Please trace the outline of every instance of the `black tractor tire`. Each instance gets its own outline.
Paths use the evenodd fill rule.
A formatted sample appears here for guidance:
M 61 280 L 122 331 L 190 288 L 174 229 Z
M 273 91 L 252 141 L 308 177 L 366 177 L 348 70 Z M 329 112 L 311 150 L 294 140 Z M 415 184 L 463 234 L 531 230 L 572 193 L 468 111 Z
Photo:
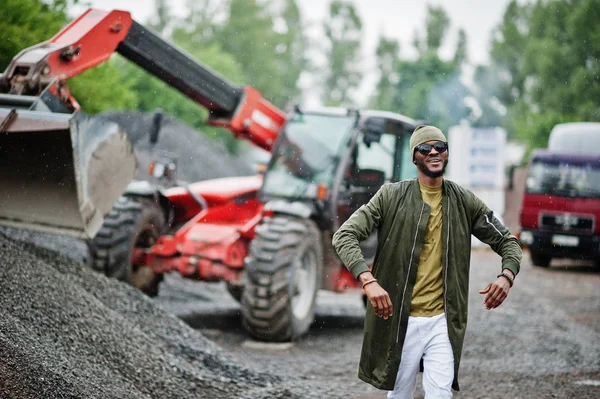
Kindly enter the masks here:
M 531 261 L 534 266 L 546 268 L 549 267 L 551 261 L 551 257 L 547 256 L 535 251 L 530 251 L 530 255 Z
M 123 281 L 137 288 L 151 297 L 158 295 L 158 287 L 163 278 L 163 274 L 156 274 L 148 267 L 133 267 L 132 262 L 134 247 L 150 248 L 166 227 L 164 214 L 160 207 L 151 199 L 121 196 L 105 219 L 102 227 L 93 239 L 87 241 L 88 250 L 87 263 L 92 269 L 102 273 L 109 277 Z
M 290 216 L 277 215 L 265 218 L 256 228 L 256 236 L 251 243 L 249 254 L 245 262 L 244 288 L 241 305 L 242 324 L 251 336 L 259 340 L 275 342 L 291 341 L 298 338 L 306 333 L 314 320 L 314 312 L 317 292 L 320 286 L 323 267 L 323 252 L 320 232 L 314 221 Z

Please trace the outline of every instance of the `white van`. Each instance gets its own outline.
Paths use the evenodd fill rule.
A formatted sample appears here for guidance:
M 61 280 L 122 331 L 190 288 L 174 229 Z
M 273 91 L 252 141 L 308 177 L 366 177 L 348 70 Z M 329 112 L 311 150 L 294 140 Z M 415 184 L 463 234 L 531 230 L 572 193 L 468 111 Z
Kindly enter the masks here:
M 549 136 L 548 146 L 548 150 L 552 152 L 563 153 L 584 154 L 600 153 L 600 123 L 592 122 L 576 122 L 570 123 L 557 124 L 552 130 Z

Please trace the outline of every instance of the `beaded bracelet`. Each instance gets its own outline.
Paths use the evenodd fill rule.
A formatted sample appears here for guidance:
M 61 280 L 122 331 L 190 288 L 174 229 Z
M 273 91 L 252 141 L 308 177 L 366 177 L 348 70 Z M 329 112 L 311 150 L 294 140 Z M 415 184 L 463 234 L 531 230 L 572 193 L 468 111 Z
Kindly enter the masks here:
M 504 273 L 502 273 L 497 276 L 498 278 L 503 277 L 507 279 L 509 283 L 511 289 L 513 287 L 514 281 L 514 280 L 510 278 L 510 276 Z
M 365 286 L 373 282 L 375 282 L 378 280 L 374 278 L 370 280 L 369 280 L 364 283 L 363 283 L 362 288 L 363 290 Z

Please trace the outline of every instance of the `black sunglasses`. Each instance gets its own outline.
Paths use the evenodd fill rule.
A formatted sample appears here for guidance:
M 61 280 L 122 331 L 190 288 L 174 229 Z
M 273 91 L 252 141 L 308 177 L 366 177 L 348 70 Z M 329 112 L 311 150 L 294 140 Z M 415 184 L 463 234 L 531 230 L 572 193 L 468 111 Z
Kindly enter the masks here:
M 427 156 L 431 151 L 433 147 L 438 153 L 443 153 L 447 151 L 448 149 L 448 143 L 446 142 L 440 142 L 442 141 L 431 144 L 420 144 L 416 146 L 416 150 L 420 152 L 421 154 Z

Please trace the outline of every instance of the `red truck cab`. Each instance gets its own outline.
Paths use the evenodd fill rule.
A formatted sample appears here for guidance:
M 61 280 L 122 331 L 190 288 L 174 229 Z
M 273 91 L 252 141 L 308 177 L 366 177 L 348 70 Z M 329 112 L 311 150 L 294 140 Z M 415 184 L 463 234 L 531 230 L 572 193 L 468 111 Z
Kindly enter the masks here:
M 600 266 L 600 154 L 564 153 L 546 150 L 536 150 L 531 155 L 520 217 L 521 230 L 520 235 L 521 243 L 529 247 L 532 263 L 537 266 L 548 267 L 552 258 L 561 258 L 593 260 Z

